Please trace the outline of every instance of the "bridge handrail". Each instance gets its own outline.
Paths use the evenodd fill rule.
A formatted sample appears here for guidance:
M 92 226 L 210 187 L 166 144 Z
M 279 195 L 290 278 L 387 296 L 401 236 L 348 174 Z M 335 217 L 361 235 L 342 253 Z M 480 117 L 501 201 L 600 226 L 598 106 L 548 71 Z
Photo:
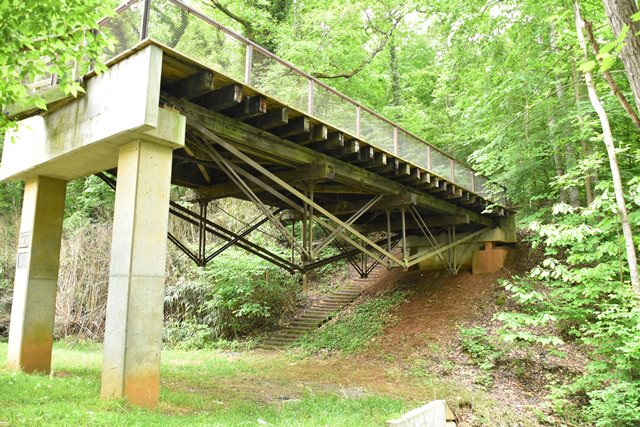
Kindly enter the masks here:
M 284 92 L 293 88 L 293 98 L 282 103 L 294 107 L 375 147 L 448 180 L 470 192 L 505 206 L 504 189 L 488 189 L 488 179 L 475 172 L 466 162 L 460 161 L 376 112 L 344 94 L 243 36 L 216 21 L 197 9 L 179 0 L 128 0 L 116 8 L 116 16 L 106 18 L 100 23 L 108 27 L 130 11 L 138 21 L 137 30 L 129 40 L 117 46 L 116 55 L 132 47 L 140 41 L 149 37 L 166 44 L 167 40 L 162 40 L 154 25 L 164 24 L 154 22 L 153 5 L 159 11 L 161 7 L 170 4 L 214 28 L 242 45 L 244 53 L 234 52 L 233 45 L 220 50 L 219 55 L 237 55 L 234 62 L 224 66 L 220 60 L 214 69 L 223 68 L 222 72 L 279 100 L 285 97 Z M 290 87 L 281 86 L 271 91 L 259 82 L 259 72 L 252 67 L 258 60 L 258 55 L 274 62 L 293 74 L 276 76 L 285 79 L 298 78 L 306 80 L 296 91 L 292 81 Z M 321 111 L 322 105 L 331 103 L 331 97 L 336 97 L 346 105 L 333 102 L 325 113 Z M 188 55 L 206 57 L 207 53 L 193 51 L 183 52 Z M 269 71 L 274 64 L 260 65 Z M 177 28 L 184 35 L 188 21 L 184 28 Z M 353 111 L 344 110 L 344 106 L 353 107 Z M 345 116 L 352 116 L 350 120 L 345 120 Z M 325 103 L 318 102 L 325 97 Z M 226 42 L 217 40 L 221 45 Z

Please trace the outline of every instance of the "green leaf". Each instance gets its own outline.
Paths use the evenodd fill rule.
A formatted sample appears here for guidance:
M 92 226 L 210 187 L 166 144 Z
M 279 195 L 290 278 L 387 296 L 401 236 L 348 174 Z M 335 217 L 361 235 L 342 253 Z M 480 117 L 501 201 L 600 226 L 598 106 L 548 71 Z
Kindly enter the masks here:
M 600 54 L 605 54 L 610 52 L 614 50 L 616 47 L 618 43 L 617 39 L 613 41 L 606 44 L 600 48 Z
M 45 100 L 39 97 L 35 97 L 33 100 L 34 105 L 38 108 L 44 110 L 48 109 L 47 108 L 47 105 Z
M 580 66 L 578 67 L 580 71 L 587 72 L 591 72 L 596 65 L 596 62 L 592 60 L 584 63 L 580 64 Z

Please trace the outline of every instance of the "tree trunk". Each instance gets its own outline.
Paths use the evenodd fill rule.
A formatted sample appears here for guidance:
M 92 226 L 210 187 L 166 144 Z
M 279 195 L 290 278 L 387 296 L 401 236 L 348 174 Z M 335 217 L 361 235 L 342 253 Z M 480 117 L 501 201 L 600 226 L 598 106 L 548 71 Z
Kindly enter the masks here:
M 640 278 L 638 271 L 636 254 L 631 227 L 629 222 L 622 183 L 619 170 L 613 138 L 607 114 L 595 90 L 592 74 L 588 70 L 584 74 L 590 101 L 599 118 L 603 132 L 603 138 L 608 154 L 617 205 L 624 237 L 628 263 L 633 291 L 635 292 L 637 298 L 640 299 Z M 577 35 L 580 46 L 584 53 L 586 59 L 588 53 L 587 46 L 583 31 L 584 23 L 580 13 L 580 6 L 578 0 L 574 0 L 574 10 Z
M 569 172 L 576 164 L 576 156 L 574 147 L 570 143 L 566 143 L 564 149 L 564 173 Z M 563 202 L 569 202 L 570 205 L 576 207 L 580 205 L 580 193 L 578 187 L 571 185 L 563 189 L 565 194 Z M 564 87 L 562 81 L 556 77 L 556 94 L 559 107 L 564 109 L 565 105 L 564 92 Z M 550 31 L 550 43 L 553 51 L 558 53 L 557 44 L 557 37 L 555 24 L 551 22 Z M 557 172 L 561 172 L 561 166 L 560 153 L 556 149 L 554 160 Z M 569 139 L 567 133 L 568 127 L 563 127 L 560 131 L 565 140 Z M 563 199 L 562 192 L 561 199 Z
M 582 102 L 582 98 L 579 81 L 577 75 L 575 64 L 572 60 L 571 68 L 572 74 L 571 72 L 576 109 L 580 112 L 580 107 Z M 590 169 L 585 171 L 584 178 L 584 183 L 587 207 L 592 203 L 594 198 L 593 193 L 593 173 Z M 590 153 L 589 147 L 583 137 L 580 141 L 581 150 L 583 159 L 586 159 Z M 578 118 L 579 127 L 582 127 L 584 120 L 581 114 Z
M 576 156 L 576 152 L 575 147 L 570 143 L 565 144 L 565 155 L 567 171 L 575 167 L 577 163 Z M 569 204 L 574 207 L 580 206 L 580 194 L 579 187 L 575 185 L 569 185 L 567 189 L 569 200 Z
M 398 68 L 397 53 L 397 47 L 395 37 L 391 36 L 389 43 L 390 67 L 392 88 L 392 105 L 397 106 L 401 104 L 401 97 L 400 80 Z
M 613 78 L 613 77 L 609 71 L 603 71 L 602 73 L 603 77 L 608 84 L 613 94 L 617 97 L 623 108 L 627 114 L 638 128 L 640 129 L 640 119 L 629 102 L 624 94 L 620 89 Z M 593 33 L 592 23 L 585 21 L 585 26 L 587 37 L 591 45 L 599 63 L 602 64 L 603 60 L 602 57 L 598 56 L 600 49 Z
M 557 146 L 553 148 L 553 158 L 556 175 L 558 177 L 564 176 L 565 172 L 563 165 L 561 153 Z M 548 126 L 550 135 L 550 139 L 553 141 L 555 140 L 554 135 L 556 126 L 556 122 L 554 116 L 551 116 L 548 121 Z M 566 188 L 561 188 L 559 195 L 559 202 L 567 204 L 569 203 L 569 195 Z
M 640 23 L 632 21 L 631 16 L 639 11 L 635 0 L 603 0 L 604 6 L 612 29 L 616 38 L 626 24 L 630 28 L 625 40 L 625 44 L 621 51 L 621 58 L 624 65 L 631 88 L 633 92 L 637 108 L 640 109 L 640 38 L 636 35 L 640 30 Z

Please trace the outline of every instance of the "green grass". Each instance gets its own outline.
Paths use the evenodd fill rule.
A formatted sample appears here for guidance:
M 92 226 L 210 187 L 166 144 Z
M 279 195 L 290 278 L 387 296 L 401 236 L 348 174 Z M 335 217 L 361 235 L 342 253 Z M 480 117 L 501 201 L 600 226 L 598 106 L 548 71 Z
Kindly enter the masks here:
M 259 425 L 258 419 L 275 426 L 362 426 L 383 425 L 385 420 L 395 417 L 407 409 L 404 399 L 370 394 L 355 398 L 342 397 L 337 391 L 319 391 L 309 387 L 302 387 L 286 375 L 289 360 L 283 355 L 266 357 L 259 353 L 230 354 L 212 351 L 167 351 L 162 353 L 162 380 L 161 403 L 157 410 L 145 410 L 132 407 L 121 401 L 104 401 L 99 398 L 101 353 L 99 344 L 83 344 L 75 346 L 60 342 L 54 346 L 53 375 L 29 375 L 8 370 L 5 366 L 7 344 L 0 342 L 0 425 L 164 425 L 197 425 L 226 426 Z
M 405 299 L 405 292 L 395 291 L 377 297 L 359 305 L 350 313 L 323 327 L 313 331 L 300 338 L 297 343 L 303 349 L 309 351 L 316 351 L 322 349 L 339 350 L 349 354 L 368 349 L 373 339 L 380 335 L 393 316 L 393 310 Z

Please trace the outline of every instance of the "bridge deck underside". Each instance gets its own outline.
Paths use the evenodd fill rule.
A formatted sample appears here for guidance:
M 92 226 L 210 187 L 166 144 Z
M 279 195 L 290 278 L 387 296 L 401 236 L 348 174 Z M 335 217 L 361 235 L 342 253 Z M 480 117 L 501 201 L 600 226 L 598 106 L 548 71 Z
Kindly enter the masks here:
M 456 261 L 454 247 L 463 244 L 468 248 L 485 232 L 499 226 L 502 219 L 512 214 L 504 207 L 490 206 L 487 200 L 442 178 L 301 112 L 280 103 L 247 86 L 226 77 L 160 44 L 163 51 L 160 103 L 162 108 L 173 109 L 186 117 L 185 147 L 173 151 L 172 183 L 193 190 L 192 201 L 200 203 L 200 214 L 172 202 L 171 213 L 199 228 L 199 246 L 196 253 L 170 234 L 168 238 L 199 265 L 205 265 L 228 247 L 236 245 L 290 271 L 306 271 L 345 258 L 355 266 L 363 277 L 377 264 L 410 268 L 428 259 L 438 258 L 453 273 L 462 265 Z M 230 197 L 252 201 L 261 218 L 241 232 L 232 232 L 206 219 L 206 206 L 210 201 Z M 292 247 L 290 260 L 267 250 L 247 239 L 247 235 L 268 221 Z M 409 235 L 425 238 L 428 245 L 417 251 L 409 247 Z M 212 252 L 207 248 L 207 233 L 227 242 Z M 330 245 L 339 250 L 339 255 L 331 256 L 322 255 L 322 249 Z M 302 228 L 298 235 L 286 224 L 297 222 Z M 156 42 L 146 41 L 125 55 Z
M 227 172 L 198 146 L 201 142 L 213 146 L 220 156 L 251 174 L 260 174 L 221 146 L 197 136 L 193 126 L 206 128 L 247 155 L 270 173 L 304 190 L 312 182 L 314 201 L 341 219 L 349 218 L 376 195 L 386 196 L 353 222 L 367 231 L 376 231 L 388 224 L 377 216 L 382 212 L 404 204 L 413 204 L 422 217 L 435 226 L 458 225 L 472 229 L 493 226 L 498 217 L 511 215 L 504 207 L 487 208 L 490 202 L 433 174 L 363 142 L 308 115 L 285 105 L 198 63 L 167 47 L 160 45 L 163 49 L 162 85 L 161 104 L 166 108 L 175 108 L 187 117 L 187 146 L 174 152 L 172 180 L 174 184 L 195 189 L 198 196 L 213 200 L 228 197 L 247 199 L 246 193 L 230 179 Z M 252 189 L 266 205 L 287 208 L 286 203 L 252 182 Z M 406 229 L 419 228 L 412 218 L 406 221 Z M 155 42 L 146 41 L 130 51 L 135 51 Z M 280 187 L 272 180 L 267 180 L 275 188 Z M 400 226 L 393 220 L 392 227 Z

